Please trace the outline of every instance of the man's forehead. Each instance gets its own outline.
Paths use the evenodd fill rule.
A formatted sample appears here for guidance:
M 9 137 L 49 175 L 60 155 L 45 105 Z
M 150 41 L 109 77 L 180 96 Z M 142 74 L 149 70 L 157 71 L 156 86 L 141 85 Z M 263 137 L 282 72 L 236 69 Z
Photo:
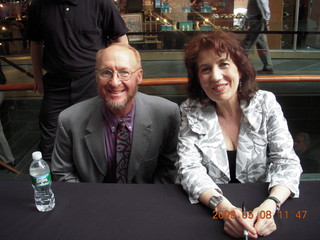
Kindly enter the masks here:
M 121 47 L 111 47 L 106 49 L 105 49 L 98 60 L 98 66 L 96 67 L 101 68 L 102 66 L 109 65 L 116 65 L 124 67 L 135 67 L 138 63 L 133 51 L 129 49 Z
M 118 46 L 111 46 L 103 51 L 102 54 L 101 58 L 104 59 L 109 58 L 107 57 L 118 58 L 124 59 L 123 58 L 129 59 L 129 58 L 134 61 L 136 60 L 135 56 L 133 51 L 124 47 Z

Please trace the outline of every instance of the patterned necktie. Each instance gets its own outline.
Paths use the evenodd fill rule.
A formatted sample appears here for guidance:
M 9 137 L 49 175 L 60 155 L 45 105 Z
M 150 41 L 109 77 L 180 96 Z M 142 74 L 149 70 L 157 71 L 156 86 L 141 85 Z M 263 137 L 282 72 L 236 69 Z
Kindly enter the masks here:
M 117 183 L 126 183 L 126 179 L 127 173 L 128 163 L 130 152 L 130 134 L 128 130 L 125 125 L 125 122 L 121 120 L 118 124 L 117 128 L 116 145 L 116 161 L 117 165 L 116 170 L 116 177 Z

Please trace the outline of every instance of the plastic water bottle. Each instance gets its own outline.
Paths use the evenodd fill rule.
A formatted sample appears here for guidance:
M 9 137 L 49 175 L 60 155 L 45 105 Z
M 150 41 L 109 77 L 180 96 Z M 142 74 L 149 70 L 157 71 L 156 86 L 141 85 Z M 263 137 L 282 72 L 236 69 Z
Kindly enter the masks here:
M 32 181 L 32 185 L 34 189 L 34 197 L 36 206 L 39 211 L 44 212 L 50 211 L 54 208 L 55 204 L 55 199 L 54 194 L 51 188 L 51 182 L 52 184 L 50 169 L 49 165 L 43 160 L 41 152 L 37 151 L 38 152 L 33 152 L 32 156 L 33 160 L 30 166 L 29 170 L 31 177 Z

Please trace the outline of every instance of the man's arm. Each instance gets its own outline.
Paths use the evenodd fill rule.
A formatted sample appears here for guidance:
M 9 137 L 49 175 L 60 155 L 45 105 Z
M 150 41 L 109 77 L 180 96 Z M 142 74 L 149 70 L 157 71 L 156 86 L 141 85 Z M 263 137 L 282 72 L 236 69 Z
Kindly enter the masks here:
M 41 41 L 37 42 L 35 41 L 31 41 L 31 49 L 30 51 L 33 68 L 34 79 L 35 83 L 34 90 L 40 92 L 38 93 L 43 94 L 43 83 L 42 76 L 43 78 L 42 65 L 43 46 L 43 42 Z
M 123 35 L 113 40 L 112 41 L 112 42 L 116 42 L 120 43 L 129 44 L 128 38 L 126 34 L 124 35 Z
M 158 165 L 157 170 L 154 181 L 156 183 L 176 183 L 177 177 L 177 171 L 175 165 L 178 159 L 177 148 L 178 137 L 180 122 L 180 115 L 179 108 L 176 104 L 176 106 L 172 113 L 172 122 L 171 126 L 166 126 L 170 129 L 168 138 L 163 150 L 159 157 Z
M 72 146 L 70 137 L 67 132 L 62 122 L 61 117 L 59 117 L 58 122 L 58 126 L 53 153 L 52 154 L 52 158 L 51 167 L 53 176 L 56 181 L 76 182 L 80 182 L 78 177 L 74 170 L 74 166 L 72 152 Z

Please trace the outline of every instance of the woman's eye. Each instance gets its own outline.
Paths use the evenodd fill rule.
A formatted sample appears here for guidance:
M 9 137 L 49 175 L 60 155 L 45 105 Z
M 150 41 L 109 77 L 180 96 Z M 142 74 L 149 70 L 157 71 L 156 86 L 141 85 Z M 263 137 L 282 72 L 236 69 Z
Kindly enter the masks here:
M 211 72 L 211 68 L 201 68 L 200 71 L 202 73 L 210 73 Z

